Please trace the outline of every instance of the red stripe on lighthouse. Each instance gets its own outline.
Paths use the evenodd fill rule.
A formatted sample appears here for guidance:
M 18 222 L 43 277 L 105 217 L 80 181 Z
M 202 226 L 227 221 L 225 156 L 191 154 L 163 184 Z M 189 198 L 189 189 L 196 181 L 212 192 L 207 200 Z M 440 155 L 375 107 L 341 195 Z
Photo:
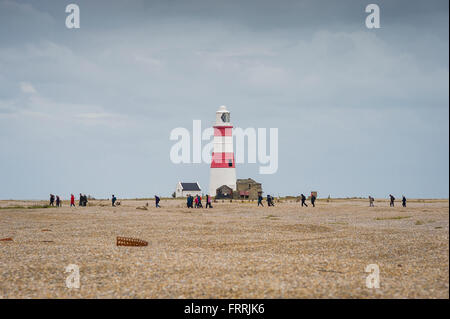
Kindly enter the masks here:
M 214 153 L 213 151 L 212 155 L 211 168 L 235 168 L 234 153 Z
M 214 136 L 232 136 L 232 126 L 214 126 Z

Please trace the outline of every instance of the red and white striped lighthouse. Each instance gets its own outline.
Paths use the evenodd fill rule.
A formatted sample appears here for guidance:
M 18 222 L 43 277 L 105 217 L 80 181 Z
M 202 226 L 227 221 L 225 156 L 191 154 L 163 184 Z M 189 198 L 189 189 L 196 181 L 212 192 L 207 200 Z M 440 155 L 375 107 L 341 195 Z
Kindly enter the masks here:
M 232 130 L 233 126 L 230 122 L 230 112 L 222 105 L 216 113 L 216 122 L 214 126 L 214 146 L 212 156 L 210 177 L 209 194 L 215 197 L 217 188 L 225 185 L 229 187 L 234 191 L 236 190 L 236 178 L 235 163 L 233 147 L 233 139 Z

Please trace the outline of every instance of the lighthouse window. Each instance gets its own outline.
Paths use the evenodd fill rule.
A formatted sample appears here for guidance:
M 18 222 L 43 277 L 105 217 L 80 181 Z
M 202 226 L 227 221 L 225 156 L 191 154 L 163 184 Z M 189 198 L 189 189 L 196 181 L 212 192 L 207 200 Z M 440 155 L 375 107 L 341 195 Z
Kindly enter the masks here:
M 231 167 L 233 166 L 232 162 L 230 159 L 228 162 L 228 166 Z
M 221 117 L 222 121 L 225 122 L 230 122 L 230 114 L 228 113 L 223 113 Z

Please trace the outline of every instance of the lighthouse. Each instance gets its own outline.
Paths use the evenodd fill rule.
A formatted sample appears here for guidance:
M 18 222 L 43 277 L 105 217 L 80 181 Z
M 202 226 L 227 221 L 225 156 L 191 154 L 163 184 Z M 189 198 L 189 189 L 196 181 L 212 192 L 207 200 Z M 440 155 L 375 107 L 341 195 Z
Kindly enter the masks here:
M 214 143 L 211 161 L 210 175 L 209 194 L 214 197 L 218 188 L 224 185 L 235 191 L 236 189 L 236 178 L 235 163 L 233 147 L 233 139 L 232 130 L 233 126 L 230 122 L 230 112 L 222 105 L 216 113 L 216 121 L 214 127 Z

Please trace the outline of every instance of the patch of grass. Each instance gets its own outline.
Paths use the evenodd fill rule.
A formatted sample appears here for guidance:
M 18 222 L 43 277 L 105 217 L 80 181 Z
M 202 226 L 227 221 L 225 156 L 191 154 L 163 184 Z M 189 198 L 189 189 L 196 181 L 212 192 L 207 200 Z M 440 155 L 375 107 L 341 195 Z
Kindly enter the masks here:
M 328 224 L 339 225 L 348 225 L 348 222 L 331 222 Z
M 397 220 L 404 219 L 412 217 L 413 216 L 395 216 L 391 217 L 378 217 L 374 219 L 376 220 Z
M 277 216 L 273 215 L 269 215 L 263 218 L 273 220 L 278 220 L 279 218 Z
M 0 207 L 0 210 L 15 209 L 34 209 L 51 208 L 55 208 L 55 206 L 43 205 L 35 205 L 31 206 L 10 206 Z
M 34 209 L 49 208 L 56 208 L 56 206 L 44 205 L 35 205 L 33 206 L 28 206 L 25 208 L 30 209 Z
M 421 225 L 425 224 L 425 222 L 420 220 L 417 220 L 415 223 L 415 225 Z

